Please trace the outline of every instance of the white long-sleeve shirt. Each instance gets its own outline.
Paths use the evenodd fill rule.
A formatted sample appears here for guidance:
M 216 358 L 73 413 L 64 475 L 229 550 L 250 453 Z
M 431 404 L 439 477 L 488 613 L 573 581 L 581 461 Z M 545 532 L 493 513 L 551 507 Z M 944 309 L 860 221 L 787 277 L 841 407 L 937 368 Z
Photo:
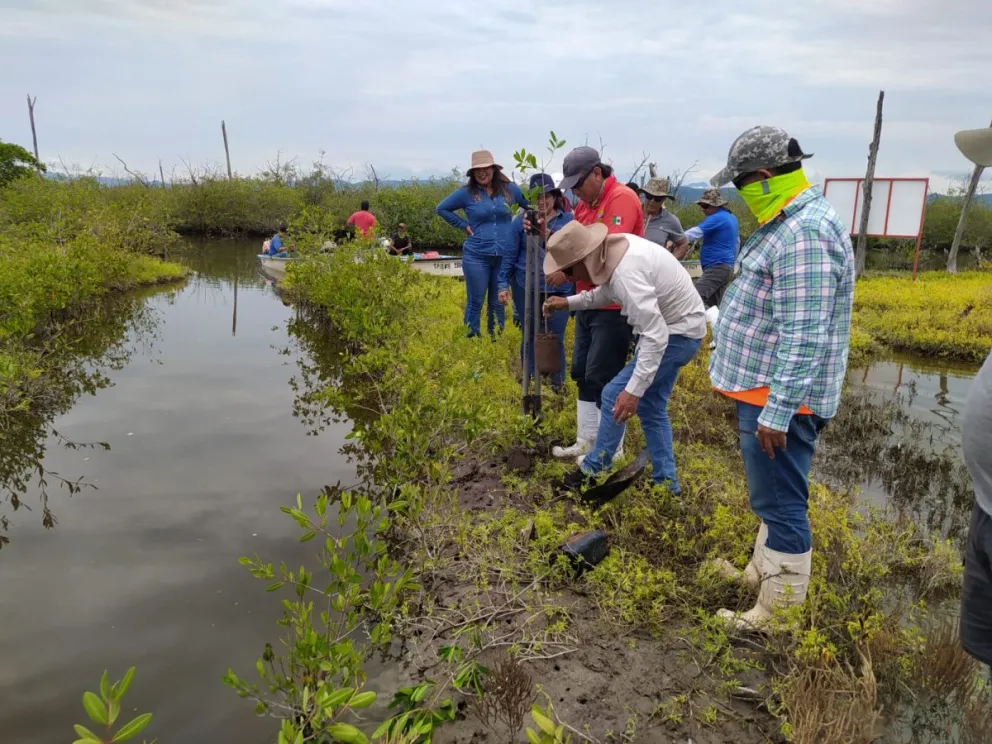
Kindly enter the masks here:
M 625 391 L 640 399 L 653 382 L 671 335 L 680 335 L 695 339 L 703 339 L 706 333 L 704 306 L 687 271 L 671 253 L 638 236 L 625 234 L 630 247 L 617 266 L 608 283 L 568 298 L 569 310 L 588 310 L 619 303 L 623 314 L 638 336 L 637 360 L 633 374 Z

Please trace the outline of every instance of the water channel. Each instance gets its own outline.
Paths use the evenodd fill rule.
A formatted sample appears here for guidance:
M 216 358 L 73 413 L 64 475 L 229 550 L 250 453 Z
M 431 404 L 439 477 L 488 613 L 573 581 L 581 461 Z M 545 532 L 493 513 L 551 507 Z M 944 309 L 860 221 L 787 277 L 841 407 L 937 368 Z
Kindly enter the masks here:
M 251 707 L 220 682 L 229 666 L 250 678 L 265 641 L 278 642 L 279 605 L 236 559 L 253 553 L 298 566 L 313 554 L 312 546 L 298 544 L 299 528 L 278 510 L 301 493 L 310 498 L 326 484 L 351 483 L 352 469 L 337 455 L 348 426 L 332 424 L 316 438 L 293 415 L 293 393 L 288 382 L 298 371 L 294 362 L 302 352 L 286 331 L 292 313 L 256 269 L 256 242 L 202 246 L 185 253 L 183 259 L 196 273 L 180 288 L 159 288 L 146 299 L 150 322 L 131 332 L 129 364 L 111 375 L 113 386 L 81 399 L 55 423 L 61 434 L 73 439 L 108 441 L 111 451 L 49 448 L 45 467 L 73 478 L 81 476 L 99 487 L 71 497 L 54 489 L 51 506 L 60 522 L 54 531 L 43 530 L 36 512 L 16 511 L 8 545 L 0 553 L 0 739 L 13 742 L 72 741 L 72 724 L 86 721 L 79 701 L 84 689 L 95 689 L 104 667 L 118 677 L 132 664 L 139 669 L 129 697 L 135 707 L 156 714 L 148 736 L 183 743 L 271 741 L 273 727 L 255 718 Z M 34 507 L 37 497 L 29 493 L 24 502 Z
M 99 487 L 71 497 L 54 489 L 51 505 L 60 522 L 54 531 L 43 530 L 36 512 L 16 512 L 9 545 L 0 552 L 0 728 L 7 742 L 70 742 L 73 723 L 85 721 L 80 701 L 82 690 L 95 688 L 104 667 L 119 677 L 131 664 L 139 668 L 128 702 L 156 716 L 147 736 L 184 744 L 271 741 L 275 725 L 255 718 L 251 706 L 220 683 L 228 666 L 252 679 L 254 662 L 266 641 L 277 643 L 279 606 L 236 560 L 255 553 L 293 565 L 311 562 L 312 546 L 297 543 L 298 527 L 278 511 L 299 493 L 311 499 L 325 484 L 350 483 L 354 472 L 338 453 L 349 427 L 330 423 L 319 437 L 308 436 L 308 427 L 294 416 L 294 391 L 289 383 L 309 357 L 287 328 L 293 314 L 255 267 L 256 242 L 213 242 L 189 248 L 182 258 L 195 273 L 184 285 L 148 291 L 143 319 L 129 331 L 127 365 L 109 373 L 114 385 L 81 399 L 54 424 L 69 439 L 108 441 L 112 450 L 70 450 L 50 445 L 44 465 L 71 478 L 81 476 Z M 904 359 L 850 372 L 849 383 L 884 396 L 912 392 L 902 403 L 910 413 L 936 425 L 952 447 L 973 367 L 932 369 Z

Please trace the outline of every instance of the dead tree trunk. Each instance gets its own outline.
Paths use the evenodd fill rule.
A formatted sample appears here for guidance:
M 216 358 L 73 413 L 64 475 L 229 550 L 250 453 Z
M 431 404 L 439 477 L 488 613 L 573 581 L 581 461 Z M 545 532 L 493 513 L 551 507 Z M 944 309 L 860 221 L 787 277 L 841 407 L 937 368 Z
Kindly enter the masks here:
M 948 257 L 946 267 L 948 273 L 957 273 L 957 258 L 971 203 L 973 199 L 984 170 L 983 166 L 975 165 L 964 199 L 961 212 Z
M 865 270 L 869 219 L 872 197 L 872 187 L 881 134 L 884 91 L 880 91 L 877 103 L 877 107 L 873 137 L 869 150 L 868 163 L 866 175 L 863 185 L 863 192 L 862 211 L 856 250 L 856 275 L 861 276 Z
M 34 109 L 36 101 L 36 97 L 32 98 L 29 93 L 27 96 L 27 102 L 33 141 L 33 149 L 36 160 L 40 163 L 40 159 L 38 143 L 34 113 Z M 41 173 L 41 168 L 39 164 L 37 167 L 39 174 Z
M 225 151 L 227 170 L 229 180 L 233 180 L 233 176 L 230 157 L 228 139 L 226 128 L 226 123 L 222 119 L 222 132 Z
M 166 187 L 166 185 L 162 163 L 161 159 L 159 162 L 159 166 L 161 186 L 164 190 Z

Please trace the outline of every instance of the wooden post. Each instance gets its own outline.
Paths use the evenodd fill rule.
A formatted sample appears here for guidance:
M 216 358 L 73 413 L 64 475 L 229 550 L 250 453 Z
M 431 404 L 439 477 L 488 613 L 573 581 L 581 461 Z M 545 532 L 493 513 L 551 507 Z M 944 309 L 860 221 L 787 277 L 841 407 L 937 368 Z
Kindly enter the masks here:
M 863 193 L 862 212 L 856 248 L 856 275 L 861 276 L 865 270 L 869 219 L 872 197 L 872 188 L 882 126 L 882 118 L 884 91 L 880 91 L 878 99 L 873 138 L 869 149 L 868 164 L 866 175 L 863 185 Z
M 166 189 L 166 185 L 164 177 L 164 173 L 161 160 L 159 160 L 159 165 L 161 188 Z
M 32 98 L 29 93 L 27 96 L 27 103 L 29 111 L 29 115 L 33 141 L 33 149 L 36 160 L 40 162 L 38 143 L 34 113 L 34 109 L 36 101 L 36 97 Z M 39 174 L 42 172 L 39 165 L 38 170 Z
M 232 171 L 226 127 L 226 123 L 222 120 L 222 132 L 225 151 L 227 168 L 229 180 L 233 180 L 233 175 Z
M 975 165 L 964 199 L 961 212 L 948 257 L 946 267 L 948 273 L 957 273 L 957 258 L 971 203 L 973 199 L 984 170 L 983 166 Z

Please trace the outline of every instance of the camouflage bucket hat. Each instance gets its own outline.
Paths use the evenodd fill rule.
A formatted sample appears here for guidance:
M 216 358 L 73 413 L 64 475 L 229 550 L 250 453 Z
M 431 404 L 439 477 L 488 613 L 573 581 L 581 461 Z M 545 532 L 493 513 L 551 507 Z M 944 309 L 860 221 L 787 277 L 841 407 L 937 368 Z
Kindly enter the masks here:
M 669 180 L 666 178 L 651 178 L 640 190 L 644 193 L 657 198 L 673 198 L 669 190 L 670 189 Z
M 719 207 L 726 206 L 728 203 L 723 197 L 719 188 L 712 188 L 705 191 L 696 202 L 697 205 L 703 205 L 715 207 Z
M 803 153 L 797 141 L 780 128 L 767 126 L 756 126 L 746 131 L 735 140 L 729 151 L 726 167 L 709 180 L 712 186 L 719 187 L 731 182 L 742 175 L 762 169 L 769 169 L 810 158 L 812 153 Z

